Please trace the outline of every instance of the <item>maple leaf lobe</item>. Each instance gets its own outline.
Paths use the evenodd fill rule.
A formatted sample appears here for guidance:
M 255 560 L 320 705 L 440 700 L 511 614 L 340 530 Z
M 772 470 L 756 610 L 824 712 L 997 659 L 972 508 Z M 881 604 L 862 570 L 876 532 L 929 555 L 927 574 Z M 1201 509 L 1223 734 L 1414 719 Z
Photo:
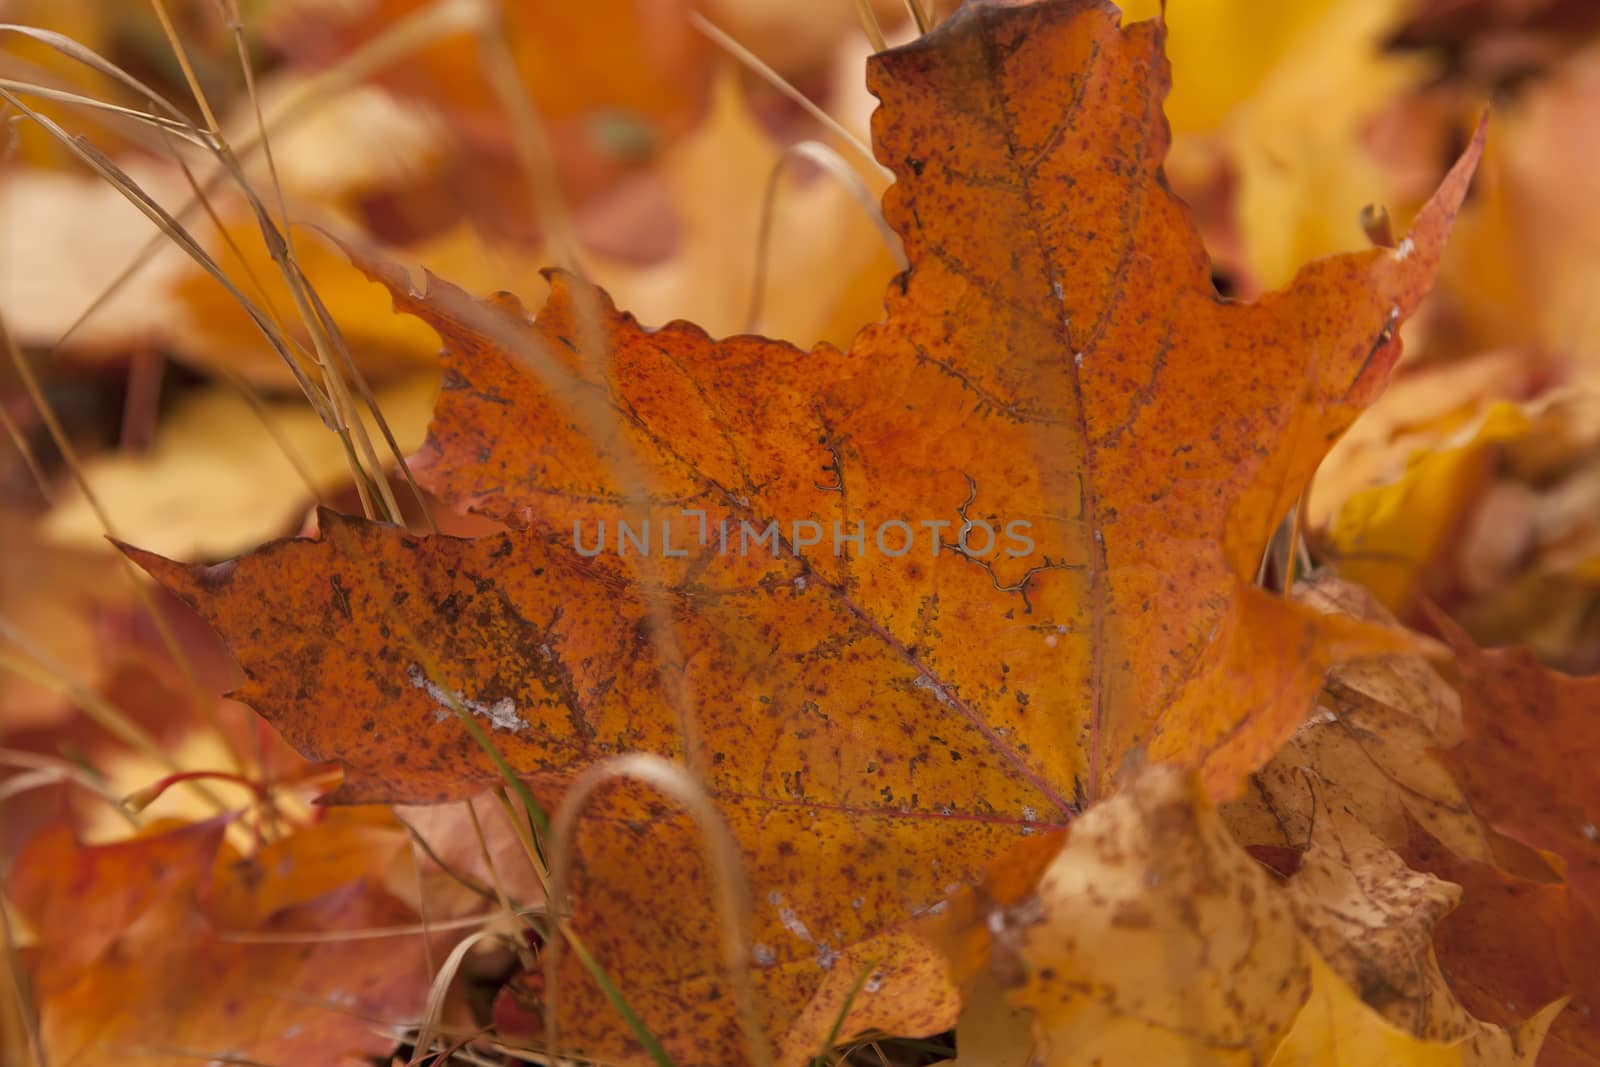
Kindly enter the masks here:
M 1120 29 L 1108 5 L 1058 2 L 1016 7 L 980 3 L 915 45 L 873 59 L 876 148 L 900 176 L 884 203 L 913 264 L 889 291 L 886 320 L 862 330 L 848 352 L 739 337 L 717 340 L 685 322 L 647 332 L 594 287 L 561 275 L 532 323 L 514 300 L 478 301 L 434 278 L 420 294 L 402 272 L 364 262 L 402 309 L 430 323 L 444 339 L 448 375 L 418 474 L 442 498 L 517 527 L 485 539 L 417 538 L 386 526 L 325 516 L 319 539 L 278 542 L 242 559 L 220 583 L 165 561 L 140 559 L 225 634 L 250 679 L 241 694 L 307 755 L 344 762 L 343 800 L 439 800 L 472 794 L 496 773 L 457 717 L 473 716 L 545 803 L 586 766 L 620 751 L 650 751 L 690 766 L 720 808 L 756 882 L 759 983 L 788 1050 L 809 1055 L 865 962 L 911 951 L 896 932 L 1024 836 L 1058 824 L 1108 788 L 1128 752 L 1197 765 L 1213 797 L 1234 791 L 1300 721 L 1328 663 L 1393 647 L 1370 627 L 1319 617 L 1248 586 L 1265 537 L 1398 351 L 1393 328 L 1424 291 L 1477 150 L 1469 153 L 1419 219 L 1406 258 L 1379 250 L 1323 261 L 1254 306 L 1217 300 L 1197 232 L 1160 178 L 1166 70 L 1153 24 Z M 582 824 L 578 926 L 661 1038 L 711 1062 L 738 1058 L 738 1028 L 683 1027 L 685 999 L 721 980 L 715 932 L 694 902 L 712 899 L 691 826 L 633 786 L 608 789 Z M 708 524 L 859 523 L 1027 519 L 1036 554 L 1024 559 L 797 551 L 675 557 L 574 552 L 573 528 L 676 518 L 697 507 Z M 907 978 L 860 1002 L 855 1014 L 895 1031 L 927 1022 L 926 983 Z M 584 1049 L 616 1048 L 598 1007 Z M 669 920 L 658 897 L 663 878 L 681 891 Z M 562 988 L 599 995 L 576 970 Z

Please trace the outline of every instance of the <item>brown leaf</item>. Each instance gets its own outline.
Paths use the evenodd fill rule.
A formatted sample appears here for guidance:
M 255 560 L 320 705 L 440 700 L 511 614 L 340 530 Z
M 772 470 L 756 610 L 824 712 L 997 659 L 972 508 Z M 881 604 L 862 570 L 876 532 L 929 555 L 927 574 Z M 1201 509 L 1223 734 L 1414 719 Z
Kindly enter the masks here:
M 1447 1043 L 1475 1037 L 1487 1042 L 1506 1040 L 1500 1029 L 1474 1019 L 1450 993 L 1431 948 L 1434 926 L 1459 900 L 1459 887 L 1411 869 L 1347 811 L 1319 796 L 1310 847 L 1286 888 L 1298 925 L 1324 961 L 1368 1006 L 1408 1033 L 1425 1040 Z
M 1409 836 L 1408 820 L 1418 821 L 1460 853 L 1484 859 L 1491 855 L 1488 835 L 1441 761 L 1431 750 L 1452 745 L 1461 738 L 1460 697 L 1423 655 L 1405 654 L 1349 664 L 1331 670 L 1317 711 L 1253 779 L 1249 794 L 1223 810 L 1232 830 L 1242 843 L 1303 849 L 1311 839 L 1316 807 L 1304 771 L 1315 772 L 1326 801 L 1348 811 L 1390 849 L 1402 846 Z M 1372 622 L 1394 624 L 1394 619 L 1368 590 L 1325 575 L 1299 588 L 1296 596 L 1319 611 L 1347 613 Z
M 1032 1010 L 1043 1063 L 1052 1065 L 1161 1063 L 1252 1064 L 1264 1062 L 1291 1027 L 1310 990 L 1310 976 L 1293 914 L 1261 868 L 1233 842 L 1192 781 L 1174 767 L 1150 766 L 1133 777 L 1123 791 L 1077 819 L 1028 901 L 1006 909 L 996 905 L 974 916 L 993 940 L 995 964 L 1014 957 L 1020 970 L 1010 977 L 1012 1003 Z
M 1593 965 L 1593 948 L 1600 943 L 1600 920 L 1564 885 L 1534 882 L 1506 872 L 1488 864 L 1455 856 L 1418 827 L 1405 851 L 1406 863 L 1462 886 L 1461 904 L 1442 919 L 1434 934 L 1438 959 L 1453 991 L 1472 1013 L 1484 1019 L 1511 1027 L 1546 1005 L 1570 997 L 1564 1011 L 1554 1019 L 1540 1061 L 1541 1067 L 1593 1067 L 1600 1062 L 1600 973 Z
M 217 1056 L 334 1067 L 351 1055 L 386 1055 L 398 1042 L 368 1019 L 402 1022 L 419 1014 L 430 981 L 419 936 L 340 938 L 339 931 L 416 923 L 416 915 L 380 890 L 346 877 L 335 890 L 309 900 L 291 887 L 295 874 L 293 835 L 259 876 L 255 900 L 276 899 L 286 905 L 241 929 L 224 924 L 246 914 L 229 904 L 216 925 L 203 904 L 214 890 L 222 900 L 238 899 L 240 888 L 225 884 L 242 869 L 225 863 L 220 885 L 210 886 L 211 859 L 221 840 L 223 823 L 215 821 L 161 830 L 120 844 L 83 848 L 62 830 L 42 837 L 15 864 L 8 888 L 22 916 L 38 934 L 42 1032 L 52 1063 L 94 1063 L 130 1059 L 176 1067 Z M 259 938 L 279 935 L 282 943 L 242 943 L 229 937 L 241 933 Z
M 1547 669 L 1524 647 L 1481 651 L 1456 624 L 1435 610 L 1433 620 L 1457 654 L 1461 675 L 1465 741 L 1440 753 L 1475 809 L 1494 829 L 1530 847 L 1558 854 L 1573 893 L 1592 907 L 1600 907 L 1600 780 L 1594 769 L 1600 762 L 1600 721 L 1593 712 L 1600 703 L 1600 677 L 1575 678 Z M 1516 779 L 1508 779 L 1508 769 L 1515 769 Z
M 890 288 L 887 320 L 860 333 L 849 353 L 742 337 L 717 342 L 684 322 L 647 332 L 594 289 L 562 276 L 534 323 L 510 299 L 483 306 L 443 282 L 418 295 L 401 272 L 370 268 L 447 341 L 449 374 L 422 466 L 440 496 L 523 528 L 481 540 L 413 539 L 387 527 L 324 515 L 320 541 L 282 541 L 229 565 L 198 570 L 137 556 L 225 632 L 249 679 L 240 692 L 305 753 L 343 760 L 350 773 L 338 800 L 440 800 L 480 790 L 497 772 L 457 717 L 470 714 L 546 804 L 581 770 L 618 751 L 644 750 L 681 760 L 704 784 L 743 851 L 758 905 L 751 936 L 766 1024 L 786 1058 L 812 1053 L 861 969 L 882 960 L 843 1028 L 942 1029 L 955 1013 L 932 958 L 898 928 L 936 906 L 1023 835 L 1059 823 L 1111 788 L 1125 756 L 1140 751 L 1198 768 L 1210 796 L 1234 795 L 1301 719 L 1329 664 L 1406 646 L 1391 631 L 1311 612 L 1250 586 L 1265 541 L 1328 445 L 1379 387 L 1398 350 L 1395 328 L 1421 297 L 1476 157 L 1471 149 L 1399 247 L 1320 261 L 1256 305 L 1219 301 L 1196 233 L 1159 174 L 1168 136 L 1158 108 L 1168 80 L 1157 23 L 1120 28 L 1109 4 L 1061 0 L 1027 6 L 977 2 L 916 43 L 873 60 L 877 151 L 898 175 L 884 203 L 914 266 Z M 685 1057 L 718 1061 L 743 1055 L 693 826 L 640 786 L 614 783 L 600 792 L 579 829 L 575 925 L 658 1038 Z M 628 1045 L 595 986 L 569 955 L 562 991 L 568 1049 L 622 1057 Z M 656 529 L 654 553 L 576 551 L 570 533 L 642 520 Z M 753 552 L 716 552 L 712 532 L 744 523 L 773 538 Z M 805 551 L 801 530 L 828 532 L 865 531 L 860 551 Z M 704 508 L 707 535 L 696 542 L 682 508 Z

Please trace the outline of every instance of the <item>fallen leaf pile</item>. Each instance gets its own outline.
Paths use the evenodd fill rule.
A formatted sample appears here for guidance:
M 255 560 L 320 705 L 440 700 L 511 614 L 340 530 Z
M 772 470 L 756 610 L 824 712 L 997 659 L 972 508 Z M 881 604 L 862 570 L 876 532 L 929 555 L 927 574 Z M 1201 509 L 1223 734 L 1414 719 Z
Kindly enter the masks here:
M 1124 13 L 1105 0 L 815 5 L 438 2 L 283 0 L 231 12 L 154 4 L 157 42 L 186 41 L 181 63 L 115 49 L 102 61 L 28 30 L 5 101 L 31 131 L 0 175 L 0 211 L 26 235 L 1 278 L 7 555 L 0 567 L 0 913 L 8 962 L 3 1063 L 836 1064 L 1600 1065 L 1600 681 L 1559 672 L 1598 667 L 1600 422 L 1579 284 L 1506 269 L 1507 258 L 1582 273 L 1599 245 L 1562 138 L 1584 123 L 1595 26 L 1567 7 L 1325 0 L 1272 12 L 1240 0 L 1198 0 Z M 130 29 L 86 3 L 80 23 L 34 21 L 106 48 Z M 81 94 L 99 92 L 107 136 L 72 139 Z M 870 163 L 851 140 L 863 90 L 873 97 Z M 824 124 L 791 100 L 809 92 L 843 120 Z M 778 69 L 725 57 L 729 34 Z

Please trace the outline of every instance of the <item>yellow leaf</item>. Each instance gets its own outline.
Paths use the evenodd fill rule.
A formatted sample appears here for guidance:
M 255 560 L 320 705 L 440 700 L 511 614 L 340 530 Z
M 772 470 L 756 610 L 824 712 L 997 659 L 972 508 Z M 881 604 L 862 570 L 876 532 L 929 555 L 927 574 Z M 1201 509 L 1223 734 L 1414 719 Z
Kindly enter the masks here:
M 1527 432 L 1531 422 L 1521 408 L 1508 402 L 1495 402 L 1477 418 L 1428 449 L 1416 452 L 1404 473 L 1391 484 L 1369 488 L 1351 496 L 1338 513 L 1329 532 L 1329 543 L 1343 577 L 1369 588 L 1389 610 L 1404 614 L 1419 593 L 1426 571 L 1437 559 L 1471 495 L 1487 473 L 1494 444 L 1516 439 Z
M 1425 69 L 1415 60 L 1385 53 L 1380 44 L 1406 6 L 1398 0 L 1314 0 L 1270 5 L 1253 0 L 1197 0 L 1161 5 L 1152 0 L 1125 5 L 1127 19 L 1153 17 L 1165 5 L 1174 82 L 1166 109 L 1176 137 L 1171 165 L 1175 171 L 1214 165 L 1217 146 L 1238 174 L 1237 214 L 1248 260 L 1265 288 L 1286 284 L 1304 261 L 1367 244 L 1358 219 L 1363 205 L 1390 201 L 1392 190 L 1383 171 L 1363 150 L 1359 140 L 1367 124 Z
M 1533 1064 L 1548 1026 L 1564 1005 L 1560 1002 L 1550 1005 L 1510 1036 L 1505 1047 L 1473 1038 L 1450 1043 L 1421 1040 L 1388 1022 L 1366 1005 L 1314 951 L 1308 950 L 1313 992 L 1293 1027 L 1270 1061 L 1270 1067 L 1509 1067 Z
M 1012 1001 L 1035 1011 L 1037 1035 L 1049 1067 L 1076 1065 L 1208 1064 L 1245 1066 L 1262 1062 L 1289 1027 L 1307 992 L 1307 977 L 1300 939 L 1289 909 L 1278 900 L 1264 870 L 1238 846 L 1186 776 L 1175 768 L 1153 764 L 1135 775 L 1124 790 L 1089 810 L 1073 824 L 1064 847 L 1038 883 L 1039 922 L 1023 928 L 1026 983 L 1012 993 Z
M 313 499 L 301 471 L 321 493 L 346 484 L 350 472 L 342 443 L 302 401 L 273 403 L 264 407 L 265 422 L 237 392 L 219 388 L 195 395 L 164 420 L 152 448 L 143 454 L 110 453 L 84 464 L 89 484 L 114 521 L 117 536 L 142 543 L 154 543 L 185 559 L 218 558 L 252 547 L 289 529 Z M 413 450 L 423 438 L 438 384 L 434 375 L 421 375 L 377 393 L 380 408 L 403 451 Z M 77 492 L 59 502 L 44 520 L 45 536 L 59 544 L 104 548 L 104 532 L 87 500 Z M 382 440 L 370 418 L 367 425 L 382 456 Z M 285 449 L 299 462 L 299 472 Z

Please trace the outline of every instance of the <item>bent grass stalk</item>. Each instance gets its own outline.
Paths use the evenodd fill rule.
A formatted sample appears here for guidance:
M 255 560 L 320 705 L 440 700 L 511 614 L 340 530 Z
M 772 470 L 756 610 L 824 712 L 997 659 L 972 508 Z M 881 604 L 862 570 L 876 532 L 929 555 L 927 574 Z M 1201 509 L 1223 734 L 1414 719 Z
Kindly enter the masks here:
M 787 146 L 780 154 L 769 173 L 764 193 L 757 239 L 754 275 L 749 309 L 746 319 L 745 332 L 757 333 L 766 291 L 777 193 L 781 180 L 795 160 L 804 159 L 820 167 L 826 175 L 838 182 L 862 208 L 886 247 L 894 258 L 899 271 L 903 272 L 910 268 L 901 240 L 884 219 L 878 198 L 860 175 L 850 168 L 834 149 L 818 141 L 803 141 Z
M 716 885 L 716 913 L 721 921 L 724 962 L 738 1000 L 740 1019 L 755 1067 L 770 1067 L 772 1054 L 761 1024 L 751 972 L 752 958 L 746 935 L 751 918 L 750 894 L 740 849 L 703 786 L 681 766 L 653 754 L 632 753 L 607 759 L 586 769 L 569 787 L 556 814 L 551 840 L 551 878 L 550 913 L 566 938 L 573 939 L 565 919 L 567 886 L 572 864 L 573 841 L 581 811 L 597 789 L 606 783 L 632 778 L 675 799 L 696 821 Z M 546 946 L 544 1000 L 547 1052 L 557 1055 L 558 977 L 562 940 L 553 938 Z M 580 958 L 593 973 L 590 959 L 580 952 Z M 636 1030 L 640 1026 L 630 1014 L 624 1016 Z M 574 938 L 575 953 L 581 948 Z
M 870 149 L 839 122 L 733 37 L 697 12 L 691 11 L 688 16 L 691 25 L 718 46 L 766 81 L 836 136 L 860 158 L 869 170 L 888 180 L 893 180 L 893 173 L 877 162 Z

